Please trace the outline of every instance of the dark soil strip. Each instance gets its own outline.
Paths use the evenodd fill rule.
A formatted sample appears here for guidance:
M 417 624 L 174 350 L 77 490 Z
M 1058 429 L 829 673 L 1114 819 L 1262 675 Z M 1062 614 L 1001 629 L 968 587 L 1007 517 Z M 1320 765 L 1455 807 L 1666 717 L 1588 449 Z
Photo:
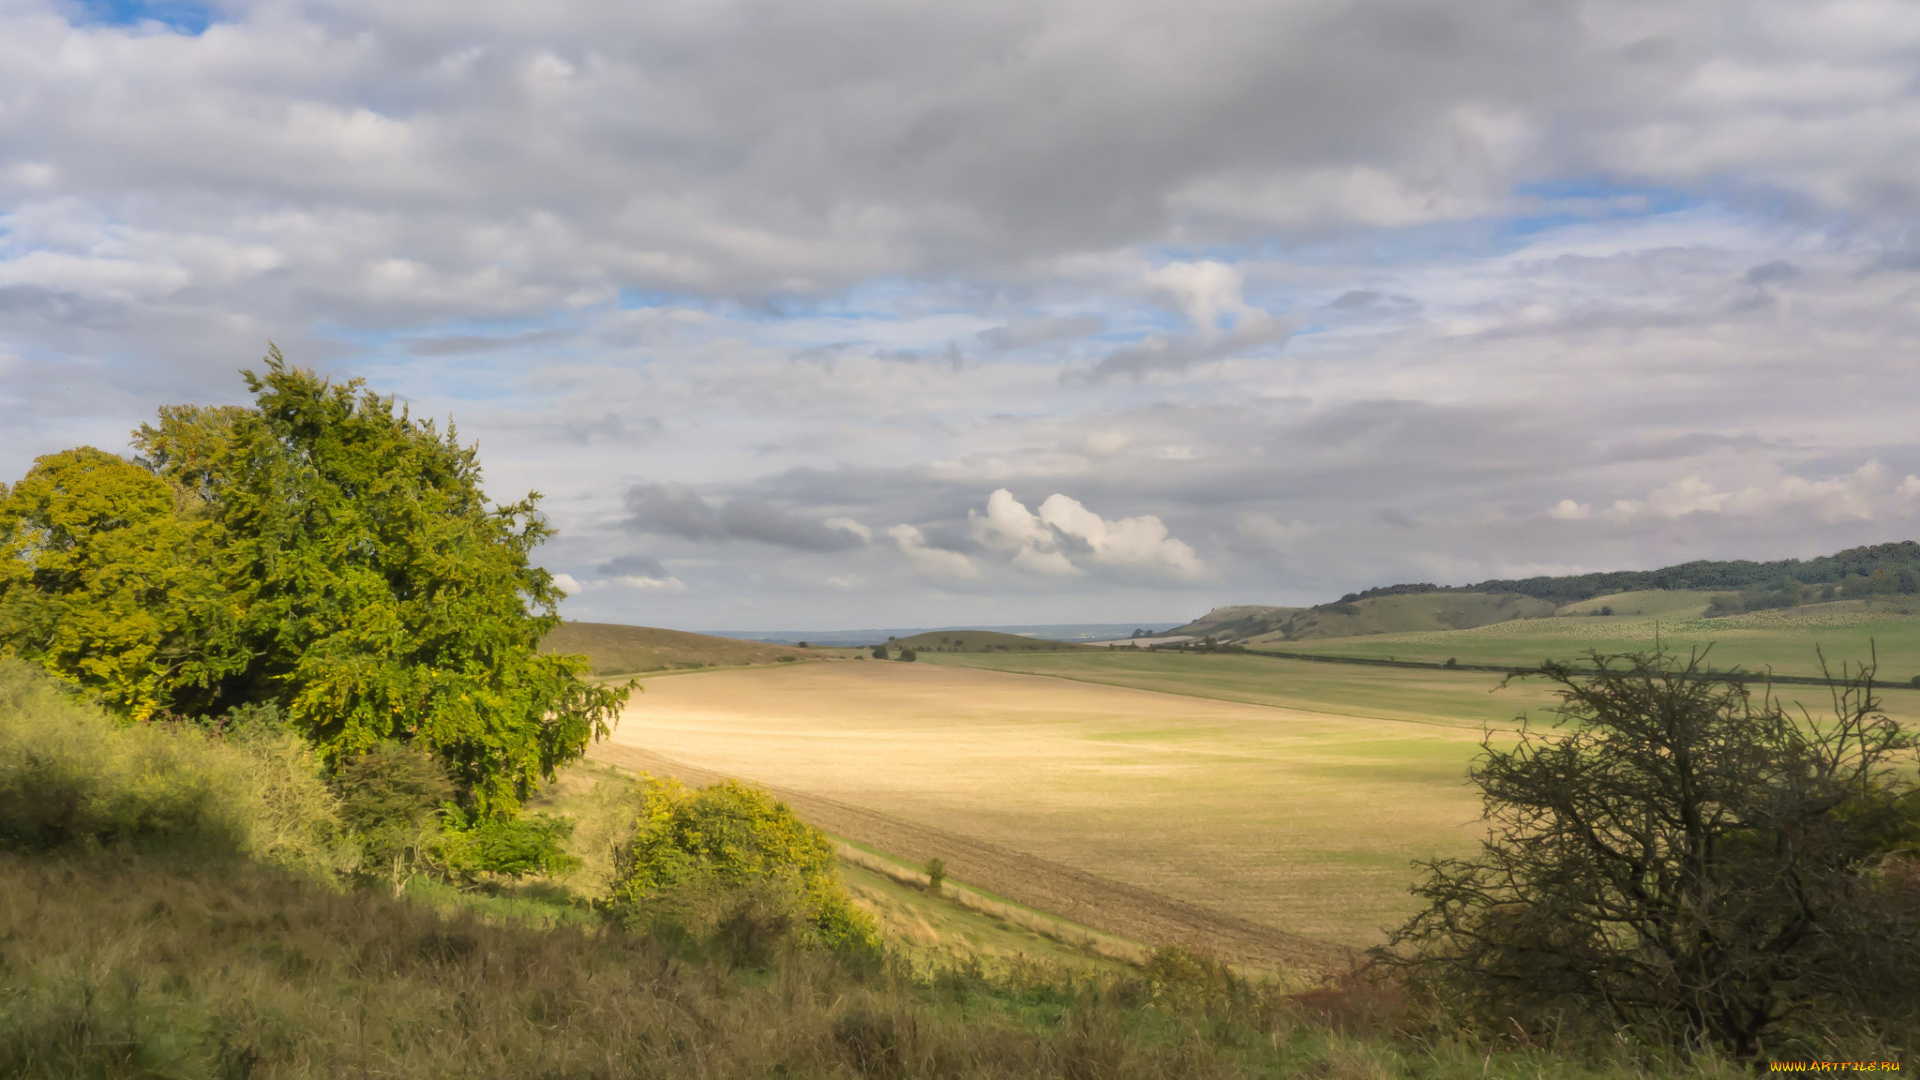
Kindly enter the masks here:
M 800 791 L 761 784 L 813 825 L 915 863 L 936 857 L 943 859 L 952 878 L 1030 907 L 1114 935 L 1151 946 L 1176 944 L 1254 966 L 1343 970 L 1356 955 L 1350 949 L 1279 930 L 993 844 Z M 726 778 L 724 773 L 672 760 L 645 750 L 602 743 L 590 750 L 590 757 L 629 770 L 676 778 L 689 784 L 706 785 Z

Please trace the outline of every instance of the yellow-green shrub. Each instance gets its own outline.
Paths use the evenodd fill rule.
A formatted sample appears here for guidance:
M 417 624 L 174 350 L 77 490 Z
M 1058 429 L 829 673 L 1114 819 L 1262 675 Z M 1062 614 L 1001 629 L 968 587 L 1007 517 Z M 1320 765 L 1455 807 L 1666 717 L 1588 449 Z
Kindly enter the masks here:
M 213 738 L 197 727 L 117 723 L 97 709 L 75 701 L 52 678 L 22 662 L 0 658 L 0 846 L 32 850 L 110 846 L 180 849 L 249 856 L 301 869 L 328 873 L 353 857 L 340 843 L 334 803 L 303 743 L 291 734 L 264 730 Z
M 637 813 L 630 836 L 617 852 L 612 900 L 632 924 L 708 937 L 718 934 L 752 954 L 769 938 L 783 938 L 797 944 L 833 948 L 877 948 L 878 936 L 871 917 L 853 906 L 839 882 L 832 845 L 824 834 L 794 817 L 791 810 L 764 791 L 731 780 L 695 791 L 673 780 L 646 778 L 637 785 Z

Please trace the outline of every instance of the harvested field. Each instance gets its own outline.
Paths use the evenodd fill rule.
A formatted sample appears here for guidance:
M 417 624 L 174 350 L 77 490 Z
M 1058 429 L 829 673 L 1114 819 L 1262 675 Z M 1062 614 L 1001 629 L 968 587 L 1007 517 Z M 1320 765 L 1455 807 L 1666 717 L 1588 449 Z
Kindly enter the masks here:
M 809 793 L 773 785 L 764 785 L 808 823 L 918 863 L 941 857 L 955 880 L 1136 943 L 1176 943 L 1272 968 L 1336 968 L 1349 956 L 1348 950 L 1092 874 L 998 845 Z M 613 746 L 596 749 L 595 758 L 637 772 L 674 777 L 695 786 L 716 783 L 730 775 L 680 762 L 637 748 Z
M 1411 722 L 1344 716 L 953 666 L 868 662 L 729 671 L 654 680 L 631 702 L 611 744 L 596 747 L 595 757 L 631 767 L 669 769 L 659 758 L 771 786 L 822 827 L 908 858 L 942 857 L 960 880 L 1136 941 L 1182 941 L 1282 963 L 1336 955 L 1325 946 L 1369 944 L 1410 909 L 1408 860 L 1468 851 L 1478 839 L 1478 802 L 1462 777 L 1481 735 L 1479 721 Z M 1486 721 L 1511 716 L 1512 702 L 1488 698 Z

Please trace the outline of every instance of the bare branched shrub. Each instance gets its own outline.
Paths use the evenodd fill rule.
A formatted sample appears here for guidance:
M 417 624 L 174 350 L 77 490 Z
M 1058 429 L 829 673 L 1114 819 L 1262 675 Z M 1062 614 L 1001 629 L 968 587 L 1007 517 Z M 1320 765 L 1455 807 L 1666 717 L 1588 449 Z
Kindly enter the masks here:
M 1542 1032 L 1586 1022 L 1651 1043 L 1716 1046 L 1745 1061 L 1812 1048 L 1831 1056 L 1838 1037 L 1864 1045 L 1911 1037 L 1920 959 L 1920 923 L 1886 862 L 1914 829 L 1913 735 L 1879 711 L 1870 668 L 1832 681 L 1832 716 L 1818 719 L 1724 674 L 1710 673 L 1700 652 L 1685 660 L 1659 653 L 1593 657 L 1593 673 L 1550 662 L 1530 674 L 1554 683 L 1562 704 L 1545 724 L 1523 718 L 1517 735 L 1490 731 L 1471 777 L 1482 790 L 1490 833 L 1478 858 L 1425 863 L 1427 876 L 1414 890 L 1428 906 L 1394 934 L 1379 958 L 1454 999 L 1490 1028 Z

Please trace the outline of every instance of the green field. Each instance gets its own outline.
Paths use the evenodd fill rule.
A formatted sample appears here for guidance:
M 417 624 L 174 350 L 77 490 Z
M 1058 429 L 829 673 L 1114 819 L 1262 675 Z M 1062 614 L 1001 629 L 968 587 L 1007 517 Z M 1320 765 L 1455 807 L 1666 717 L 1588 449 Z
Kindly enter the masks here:
M 1819 651 L 1833 666 L 1864 661 L 1877 651 L 1882 682 L 1904 684 L 1920 672 L 1920 617 L 1856 601 L 1839 602 L 1711 619 L 1648 615 L 1568 616 L 1517 621 L 1458 631 L 1389 634 L 1313 641 L 1257 642 L 1250 646 L 1330 655 L 1442 662 L 1452 657 L 1462 663 L 1530 665 L 1547 658 L 1574 659 L 1590 650 L 1612 653 L 1648 650 L 1657 638 L 1669 648 L 1681 652 L 1712 645 L 1711 666 L 1805 676 L 1819 675 Z
M 1242 654 L 1114 649 L 1055 654 L 928 655 L 923 662 L 1030 674 L 1200 698 L 1306 710 L 1323 713 L 1473 729 L 1510 722 L 1519 711 L 1548 708 L 1553 700 L 1543 687 L 1522 682 L 1500 689 L 1501 676 L 1478 672 L 1452 672 L 1297 661 Z

